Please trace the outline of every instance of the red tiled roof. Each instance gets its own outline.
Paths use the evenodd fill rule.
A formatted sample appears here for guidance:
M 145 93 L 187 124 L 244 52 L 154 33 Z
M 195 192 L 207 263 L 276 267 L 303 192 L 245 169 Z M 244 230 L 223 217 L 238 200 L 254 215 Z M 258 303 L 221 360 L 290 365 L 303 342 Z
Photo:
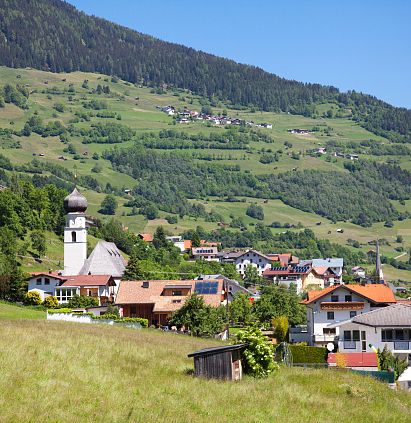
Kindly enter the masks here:
M 184 240 L 184 247 L 187 251 L 188 250 L 192 248 L 192 241 L 190 240 Z
M 66 276 L 65 281 L 61 286 L 67 287 L 70 286 L 103 286 L 107 285 L 110 281 L 112 275 L 77 275 L 73 276 Z
M 153 235 L 148 233 L 140 233 L 139 236 L 142 240 L 148 242 L 152 242 L 153 240 Z
M 167 296 L 161 295 L 166 286 L 175 285 L 184 285 L 190 288 L 190 294 L 194 292 L 196 280 L 150 280 L 148 281 L 121 281 L 116 299 L 116 304 L 154 304 L 154 309 L 160 311 L 173 311 L 183 306 L 187 296 Z M 221 303 L 221 295 L 223 287 L 223 280 L 219 278 L 218 285 L 217 294 L 202 294 L 206 304 L 218 307 Z M 143 282 L 148 282 L 149 286 L 143 289 Z M 173 303 L 173 301 L 182 300 L 180 303 Z M 206 282 L 212 282 L 211 280 Z
M 63 280 L 62 281 L 66 279 L 67 278 L 61 275 L 57 272 L 31 272 L 30 275 L 31 277 L 42 276 L 47 276 L 52 277 L 59 280 Z
M 308 292 L 308 298 L 300 303 L 308 304 L 330 293 L 339 288 L 347 289 L 349 291 L 357 294 L 373 302 L 378 303 L 395 303 L 396 300 L 392 291 L 389 287 L 383 284 L 374 284 L 360 285 L 350 284 L 348 285 L 334 285 L 326 288 L 322 290 L 316 290 Z
M 350 353 L 338 353 L 343 356 L 346 367 L 378 367 L 378 363 L 377 354 L 374 352 L 354 352 Z M 337 354 L 333 353 L 329 353 L 327 359 L 328 365 L 336 365 L 336 360 Z

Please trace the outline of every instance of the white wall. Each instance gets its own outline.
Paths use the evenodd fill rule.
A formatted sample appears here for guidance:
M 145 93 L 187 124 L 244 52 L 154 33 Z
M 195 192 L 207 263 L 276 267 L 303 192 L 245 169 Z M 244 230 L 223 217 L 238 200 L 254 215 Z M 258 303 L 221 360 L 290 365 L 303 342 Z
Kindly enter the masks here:
M 43 301 L 46 296 L 51 295 L 55 296 L 55 288 L 61 281 L 55 278 L 50 275 L 40 275 L 38 276 L 34 276 L 29 280 L 28 285 L 28 292 L 33 291 L 37 291 L 40 295 Z M 37 286 L 37 279 L 41 279 L 41 284 Z M 49 279 L 50 282 L 49 285 L 46 285 L 46 280 L 44 279 Z
M 257 268 L 259 275 L 262 276 L 263 272 L 267 269 L 271 269 L 271 261 L 261 256 L 255 252 L 249 251 L 240 257 L 236 259 L 236 268 L 239 273 L 243 276 L 245 275 L 245 270 L 247 266 L 251 265 Z
M 64 232 L 64 275 L 78 275 L 87 257 L 87 235 L 85 214 L 81 213 L 68 213 L 66 217 L 66 226 Z M 72 237 L 72 233 L 76 233 L 76 241 L 73 242 Z

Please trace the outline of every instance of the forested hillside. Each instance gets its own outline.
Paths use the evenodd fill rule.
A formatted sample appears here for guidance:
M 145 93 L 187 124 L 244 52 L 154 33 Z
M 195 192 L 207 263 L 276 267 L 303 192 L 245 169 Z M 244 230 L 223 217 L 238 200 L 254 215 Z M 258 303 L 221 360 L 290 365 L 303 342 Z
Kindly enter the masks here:
M 91 17 L 77 11 L 74 7 L 59 0 L 0 0 L 0 64 L 11 67 L 29 67 L 57 72 L 88 71 L 116 75 L 130 82 L 160 87 L 169 85 L 185 89 L 214 100 L 227 100 L 231 107 L 251 106 L 266 111 L 281 111 L 315 117 L 318 113 L 317 103 L 335 101 L 355 120 L 371 131 L 397 142 L 411 142 L 411 111 L 403 108 L 396 108 L 371 96 L 353 92 L 341 93 L 336 88 L 287 80 L 253 66 L 243 65 L 179 45 L 165 42 L 95 17 Z

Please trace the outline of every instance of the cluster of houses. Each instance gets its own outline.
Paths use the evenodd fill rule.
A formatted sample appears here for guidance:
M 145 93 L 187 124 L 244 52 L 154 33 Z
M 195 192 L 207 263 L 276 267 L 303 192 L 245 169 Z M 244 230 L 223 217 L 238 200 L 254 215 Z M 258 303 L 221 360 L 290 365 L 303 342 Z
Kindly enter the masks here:
M 272 123 L 254 123 L 253 121 L 249 121 L 237 118 L 232 118 L 228 116 L 224 115 L 216 115 L 204 113 L 199 112 L 194 110 L 190 110 L 186 108 L 182 111 L 177 111 L 173 106 L 168 105 L 164 106 L 156 106 L 156 108 L 170 116 L 176 116 L 178 124 L 186 124 L 195 121 L 207 121 L 215 124 L 216 125 L 245 125 L 265 128 L 272 129 Z
M 192 247 L 191 243 L 178 237 L 169 237 L 170 241 L 184 252 L 191 250 L 193 259 L 210 260 L 234 264 L 240 275 L 244 276 L 248 266 L 253 266 L 260 276 L 277 284 L 288 286 L 294 285 L 298 292 L 307 292 L 307 297 L 302 301 L 307 311 L 307 327 L 290 328 L 290 342 L 305 341 L 308 345 L 319 346 L 335 345 L 342 353 L 370 353 L 386 345 L 396 355 L 407 360 L 411 359 L 411 301 L 396 299 L 392 290 L 384 283 L 382 272 L 378 268 L 379 280 L 369 283 L 344 284 L 342 279 L 343 271 L 343 258 L 301 260 L 289 253 L 279 254 L 264 254 L 256 250 L 234 251 L 229 252 L 219 251 L 219 244 L 203 242 L 200 247 Z M 31 274 L 27 290 L 38 292 L 43 299 L 50 295 L 57 297 L 60 304 L 67 303 L 74 295 L 83 295 L 97 298 L 99 306 L 93 309 L 94 314 L 104 313 L 109 304 L 116 304 L 123 317 L 140 317 L 148 319 L 150 325 L 161 326 L 167 324 L 173 312 L 179 309 L 191 294 L 196 293 L 202 296 L 207 304 L 214 306 L 225 305 L 232 301 L 236 293 L 244 292 L 252 297 L 252 293 L 237 282 L 221 275 L 201 275 L 191 280 L 153 280 L 131 281 L 122 280 L 127 263 L 114 243 L 100 241 L 87 257 L 86 198 L 75 189 L 63 202 L 67 213 L 64 234 L 64 270 L 57 272 L 35 272 Z M 139 235 L 148 242 L 153 238 L 147 234 Z M 362 276 L 363 268 L 356 267 L 355 271 Z M 381 263 L 377 259 L 377 268 Z

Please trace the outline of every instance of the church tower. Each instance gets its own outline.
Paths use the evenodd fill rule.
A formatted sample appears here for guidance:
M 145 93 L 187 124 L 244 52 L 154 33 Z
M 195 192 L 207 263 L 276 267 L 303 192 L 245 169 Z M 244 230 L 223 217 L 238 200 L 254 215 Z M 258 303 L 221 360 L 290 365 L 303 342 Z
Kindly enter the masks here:
M 67 213 L 66 218 L 66 225 L 64 231 L 64 275 L 78 275 L 87 257 L 87 240 L 86 219 L 85 212 L 88 206 L 86 198 L 75 188 L 71 194 L 64 199 L 64 208 Z

